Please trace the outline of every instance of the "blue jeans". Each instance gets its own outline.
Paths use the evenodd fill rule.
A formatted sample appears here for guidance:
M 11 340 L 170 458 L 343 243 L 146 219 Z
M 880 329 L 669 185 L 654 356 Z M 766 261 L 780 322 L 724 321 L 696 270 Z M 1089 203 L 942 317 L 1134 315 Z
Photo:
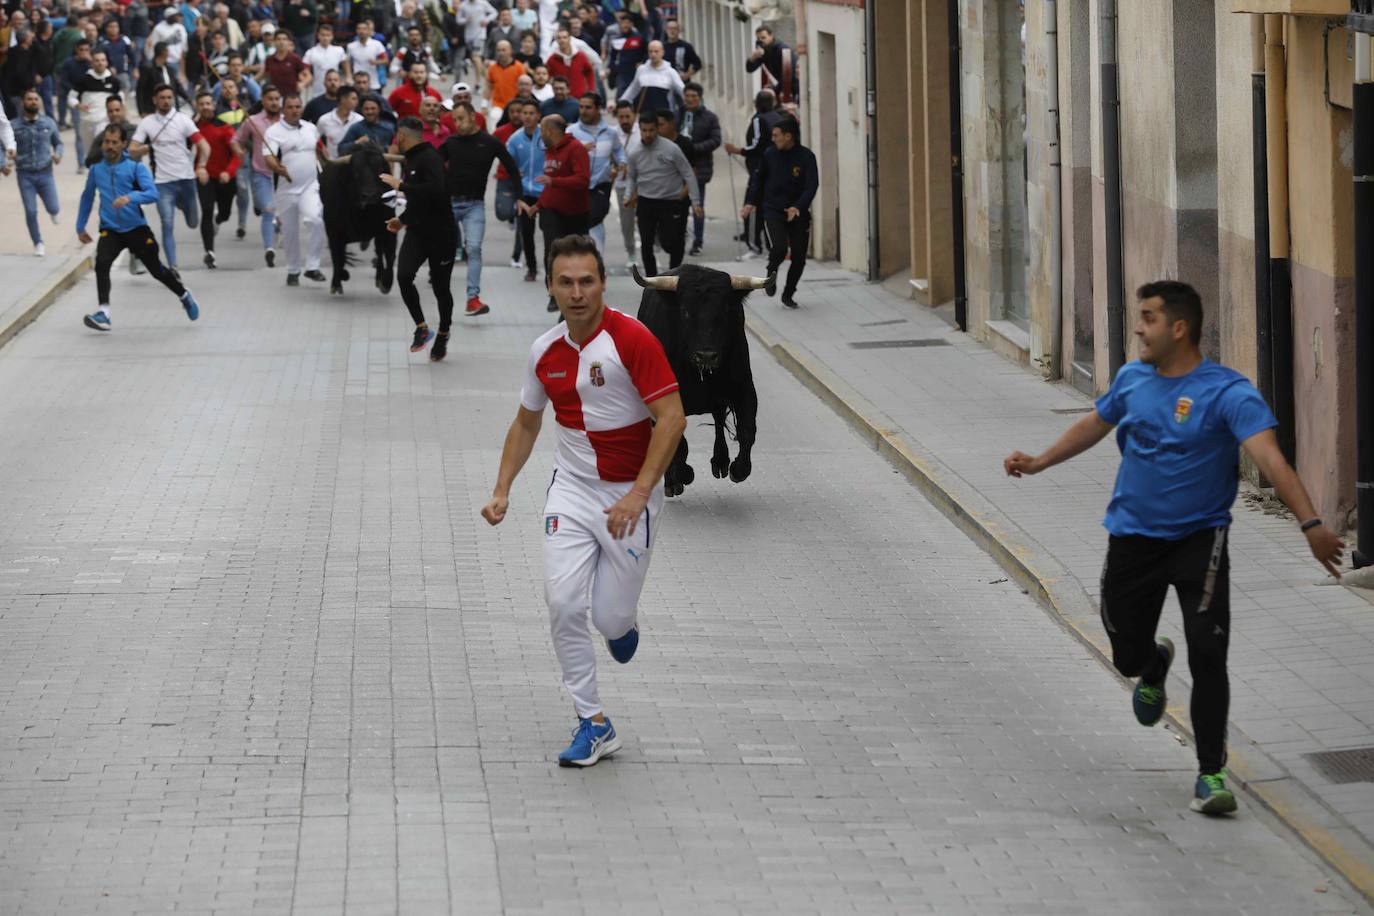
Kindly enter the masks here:
M 275 214 L 273 176 L 252 171 L 251 180 L 251 191 L 254 209 L 261 213 L 261 233 L 265 250 L 272 249 L 274 242 L 274 224 Z
M 482 266 L 482 243 L 484 238 L 486 222 L 484 204 L 483 200 L 453 199 L 451 203 L 455 222 L 459 224 L 467 254 L 467 295 L 469 299 L 479 296 Z
M 37 245 L 43 241 L 39 227 L 37 204 L 40 196 L 47 212 L 54 217 L 59 211 L 59 200 L 52 167 L 39 170 L 17 170 L 18 186 L 24 210 L 28 230 L 33 244 Z
M 189 228 L 197 228 L 199 224 L 199 214 L 197 184 L 195 179 L 180 179 L 155 184 L 158 192 L 157 210 L 161 225 L 162 247 L 165 251 L 168 265 L 172 267 L 177 266 L 174 232 L 176 211 L 180 209 L 185 215 L 186 222 Z

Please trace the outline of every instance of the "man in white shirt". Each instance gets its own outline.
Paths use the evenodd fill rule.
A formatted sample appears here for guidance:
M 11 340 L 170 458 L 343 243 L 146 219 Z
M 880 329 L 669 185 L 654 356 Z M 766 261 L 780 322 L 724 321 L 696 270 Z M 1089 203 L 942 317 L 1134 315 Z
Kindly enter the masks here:
M 618 170 L 614 185 L 623 243 L 626 253 L 627 268 L 637 264 L 636 223 L 634 210 L 625 206 L 628 192 L 628 166 L 623 161 Z M 618 130 L 626 159 L 640 149 L 641 145 L 638 121 L 633 104 L 628 101 L 621 101 L 616 104 L 615 114 Z
M 369 87 L 375 91 L 382 87 L 377 68 L 388 63 L 388 55 L 385 46 L 373 36 L 373 25 L 371 21 L 364 19 L 356 27 L 356 37 L 345 49 L 353 72 L 367 72 L 369 79 Z
M 280 221 L 286 260 L 288 286 L 298 286 L 302 267 L 302 233 L 305 237 L 304 265 L 306 278 L 319 282 L 326 279 L 320 268 L 324 239 L 322 205 L 319 193 L 316 151 L 319 135 L 316 125 L 302 119 L 303 103 L 298 93 L 284 96 L 281 120 L 269 128 L 264 137 L 264 158 L 268 167 L 279 179 L 275 192 L 276 213 Z
M 161 225 L 162 245 L 169 265 L 175 271 L 177 263 L 174 233 L 176 211 L 180 208 L 190 229 L 198 228 L 199 220 L 197 181 L 208 181 L 209 177 L 205 167 L 211 148 L 190 118 L 174 109 L 174 89 L 164 85 L 156 90 L 153 98 L 155 111 L 139 123 L 129 148 L 129 155 L 140 159 L 151 152 L 150 161 L 158 194 L 157 209 Z
M 487 0 L 461 0 L 456 6 L 456 21 L 462 29 L 468 58 L 473 65 L 474 83 L 485 71 L 482 57 L 489 26 L 496 22 L 498 15 L 496 8 Z
M 147 40 L 145 48 L 146 59 L 151 60 L 153 47 L 159 43 L 166 43 L 168 52 L 168 65 L 176 69 L 188 45 L 188 33 L 182 22 L 181 13 L 176 6 L 168 5 L 163 12 L 163 21 L 154 26 Z
M 311 67 L 313 78 L 308 90 L 309 98 L 313 99 L 325 91 L 325 75 L 331 70 L 339 71 L 346 82 L 351 81 L 350 62 L 344 48 L 333 45 L 333 30 L 331 25 L 322 22 L 316 29 L 316 44 L 303 55 L 303 62 Z
M 337 93 L 337 104 L 336 108 L 320 116 L 316 122 L 317 129 L 324 143 L 325 155 L 330 158 L 339 157 L 338 145 L 350 126 L 361 121 L 362 117 L 356 112 L 357 100 L 357 90 L 351 86 L 341 86 Z

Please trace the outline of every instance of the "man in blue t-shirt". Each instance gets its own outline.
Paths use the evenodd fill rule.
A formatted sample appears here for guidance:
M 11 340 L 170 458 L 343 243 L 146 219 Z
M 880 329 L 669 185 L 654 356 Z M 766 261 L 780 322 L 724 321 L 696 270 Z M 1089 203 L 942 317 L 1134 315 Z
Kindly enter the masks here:
M 1191 809 L 1211 815 L 1235 811 L 1236 800 L 1225 784 L 1225 733 L 1230 698 L 1226 662 L 1230 624 L 1227 534 L 1239 480 L 1237 447 L 1243 447 L 1298 519 L 1314 556 L 1336 578 L 1344 544 L 1315 514 L 1308 493 L 1278 447 L 1273 414 L 1250 382 L 1241 374 L 1204 358 L 1199 348 L 1203 318 L 1201 299 L 1191 286 L 1177 281 L 1159 281 L 1139 287 L 1140 313 L 1135 329 L 1141 358 L 1124 366 L 1094 408 L 1038 457 L 1015 451 L 1003 463 L 1008 476 L 1038 473 L 1088 450 L 1115 428 L 1122 458 L 1104 523 L 1110 535 L 1101 591 L 1101 616 L 1112 645 L 1114 666 L 1126 677 L 1139 677 L 1132 698 L 1137 721 L 1151 727 L 1166 710 L 1165 678 L 1174 656 L 1172 641 L 1154 637 L 1169 585 L 1175 588 L 1181 605 L 1193 689 L 1190 708 L 1200 768 Z

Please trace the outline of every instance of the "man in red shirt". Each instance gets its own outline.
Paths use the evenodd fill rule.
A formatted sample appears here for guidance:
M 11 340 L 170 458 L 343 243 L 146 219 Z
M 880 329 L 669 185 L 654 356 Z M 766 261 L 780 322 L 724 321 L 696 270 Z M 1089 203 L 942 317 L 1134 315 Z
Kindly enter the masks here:
M 566 121 L 559 115 L 549 115 L 541 121 L 540 130 L 545 149 L 544 174 L 534 180 L 544 187 L 533 209 L 538 212 L 545 250 L 545 277 L 549 277 L 549 254 L 555 241 L 566 235 L 585 235 L 589 228 L 590 195 L 590 158 L 585 146 L 567 133 Z M 551 292 L 548 302 L 548 312 L 557 311 L 557 305 Z
M 278 30 L 275 36 L 276 52 L 263 61 L 263 73 L 266 81 L 280 90 L 283 96 L 300 93 L 306 83 L 302 83 L 302 73 L 308 73 L 310 69 L 293 49 L 294 43 L 291 35 L 286 30 Z
M 545 61 L 550 77 L 563 76 L 568 80 L 570 98 L 579 99 L 586 93 L 597 91 L 595 69 L 586 54 L 573 48 L 570 31 L 566 27 L 558 29 L 556 46 Z
M 407 117 L 420 117 L 420 103 L 426 96 L 442 103 L 442 97 L 439 92 L 428 85 L 428 65 L 421 61 L 413 61 L 407 72 L 407 79 L 390 94 L 388 101 L 398 120 Z
M 604 305 L 605 266 L 593 240 L 584 235 L 564 237 L 551 248 L 549 286 L 565 319 L 534 342 L 530 350 L 518 413 L 507 434 L 492 497 L 480 513 L 491 526 L 501 523 L 508 513 L 512 484 L 534 450 L 546 406 L 552 402 L 558 439 L 556 464 L 543 511 L 545 590 L 555 651 L 579 721 L 572 744 L 558 756 L 560 767 L 588 767 L 619 749 L 622 743 L 603 709 L 597 683 L 596 652 L 588 617 L 618 663 L 629 663 L 638 645 L 637 606 L 662 520 L 662 479 L 687 425 L 676 379 L 658 338 L 634 318 Z
M 212 92 L 203 89 L 197 94 L 195 103 L 197 116 L 195 124 L 202 138 L 209 144 L 210 152 L 205 167 L 205 173 L 198 177 L 198 193 L 201 212 L 200 230 L 205 251 L 204 262 L 207 268 L 216 269 L 214 239 L 219 225 L 228 221 L 237 192 L 236 175 L 241 161 L 231 147 L 236 128 L 215 117 L 216 106 Z
M 444 112 L 439 118 L 449 130 L 450 134 L 458 132 L 452 113 L 455 107 L 460 104 L 465 103 L 472 106 L 473 102 L 471 88 L 468 83 L 460 82 L 454 84 L 452 88 L 452 99 L 443 103 Z M 487 123 L 484 114 L 480 112 L 475 112 L 475 119 L 478 130 L 487 131 Z

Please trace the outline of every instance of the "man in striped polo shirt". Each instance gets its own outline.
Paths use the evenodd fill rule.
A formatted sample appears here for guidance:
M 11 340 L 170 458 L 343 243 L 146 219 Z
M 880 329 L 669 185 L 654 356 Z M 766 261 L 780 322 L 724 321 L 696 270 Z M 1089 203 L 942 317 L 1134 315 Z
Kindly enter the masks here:
M 518 413 L 507 434 L 493 496 L 480 513 L 492 526 L 506 517 L 511 486 L 530 455 L 539 434 L 544 407 L 552 401 L 558 430 L 557 457 L 544 508 L 545 589 L 555 650 L 579 720 L 571 745 L 558 756 L 561 766 L 590 766 L 621 748 L 619 737 L 603 711 L 597 687 L 595 650 L 587 618 L 606 639 L 611 656 L 623 665 L 632 659 L 638 644 L 637 605 L 658 531 L 664 496 L 661 481 L 687 425 L 675 377 L 659 340 L 634 318 L 604 305 L 605 268 L 601 255 L 589 235 L 567 235 L 550 247 L 548 284 L 564 320 L 532 344 Z

